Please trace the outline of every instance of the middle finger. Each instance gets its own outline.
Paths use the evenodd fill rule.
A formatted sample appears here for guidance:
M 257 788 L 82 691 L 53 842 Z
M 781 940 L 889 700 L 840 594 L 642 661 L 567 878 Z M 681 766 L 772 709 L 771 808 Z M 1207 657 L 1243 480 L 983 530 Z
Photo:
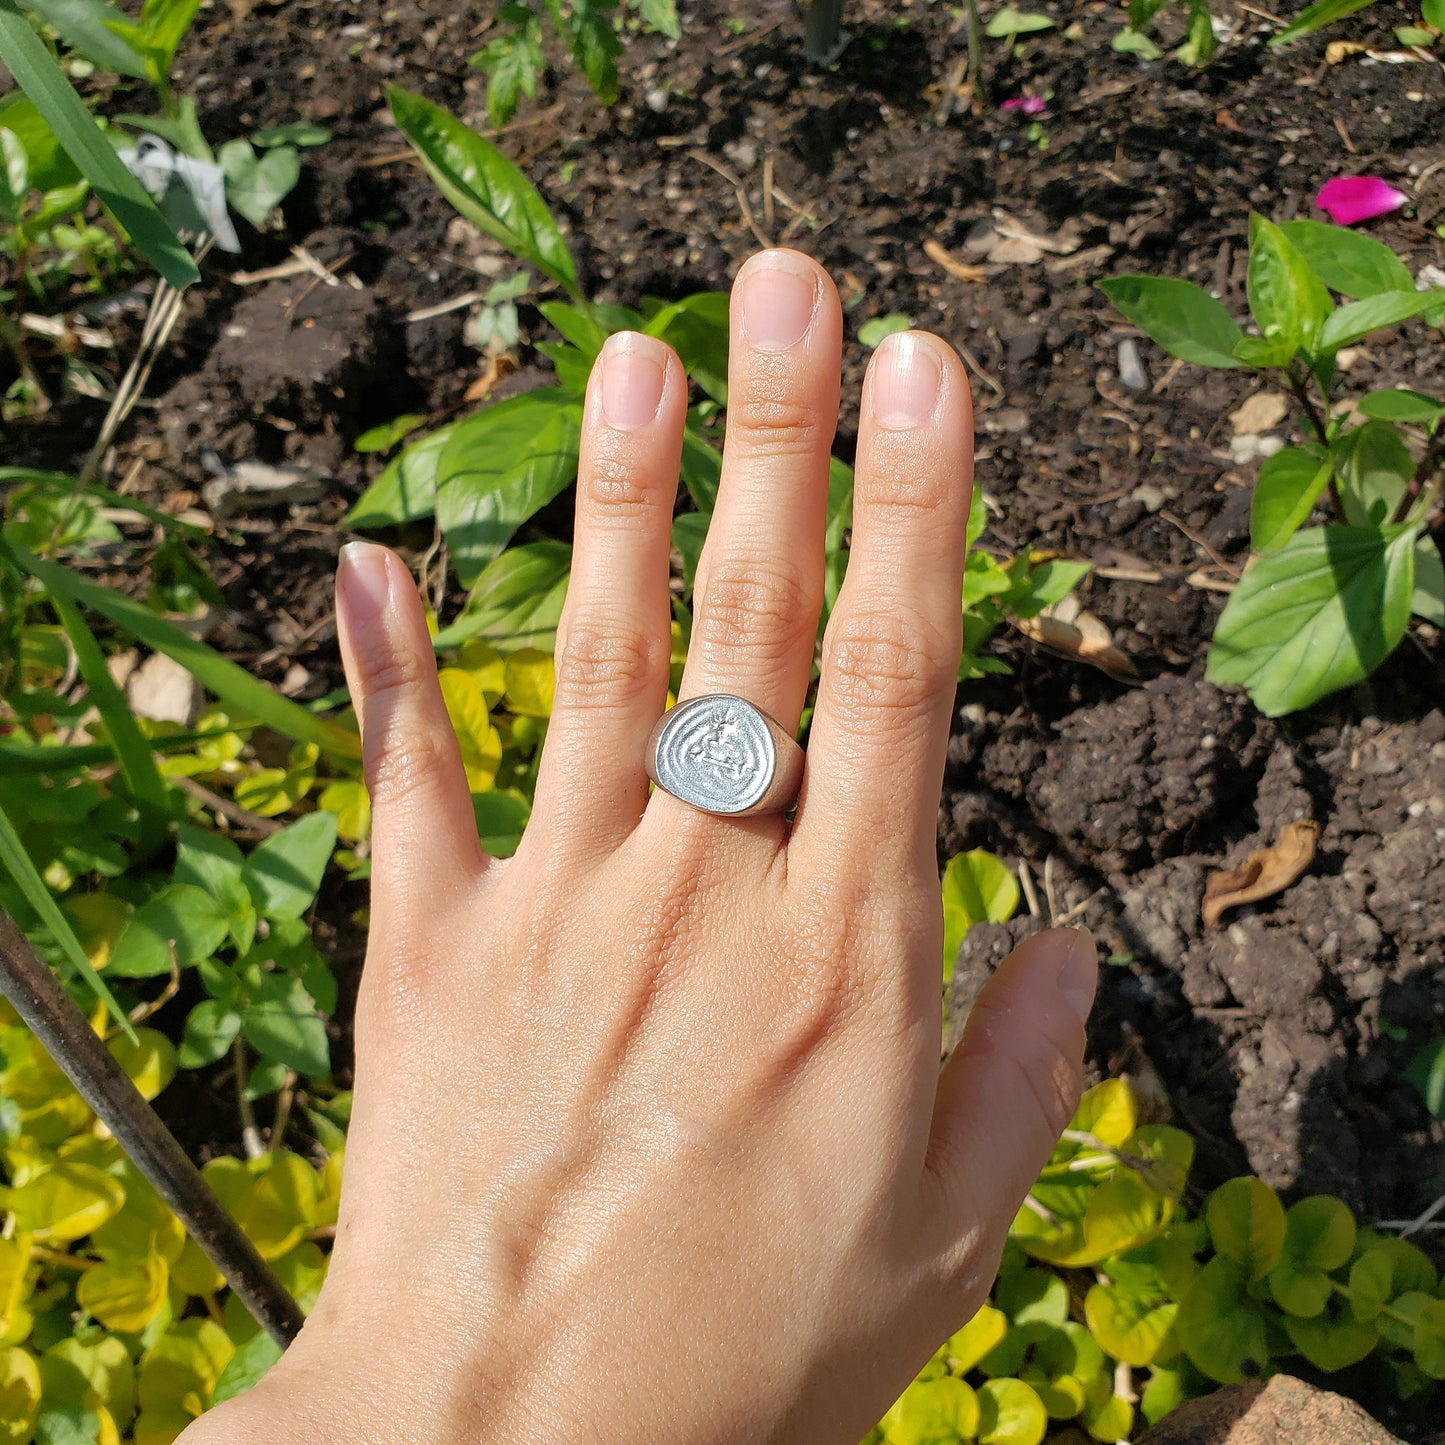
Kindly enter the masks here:
M 841 312 L 835 286 L 821 267 L 796 251 L 774 250 L 751 257 L 741 269 L 732 293 L 727 432 L 718 501 L 698 569 L 692 638 L 679 696 L 684 698 L 716 692 L 737 694 L 774 716 L 788 732 L 796 731 L 809 679 L 823 587 L 824 535 L 829 457 L 838 414 Z

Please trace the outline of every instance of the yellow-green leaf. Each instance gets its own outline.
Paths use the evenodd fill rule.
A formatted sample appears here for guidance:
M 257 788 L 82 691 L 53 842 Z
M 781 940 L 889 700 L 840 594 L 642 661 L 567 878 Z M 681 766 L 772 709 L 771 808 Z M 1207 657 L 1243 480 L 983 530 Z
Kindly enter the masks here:
M 153 1029 L 137 1028 L 134 1042 L 119 1035 L 108 1042 L 107 1048 L 145 1099 L 152 1100 L 172 1081 L 177 1070 L 177 1053 L 175 1047 L 165 1035 Z
M 981 1445 L 1041 1445 L 1048 1425 L 1048 1416 L 1042 1401 L 1034 1390 L 1022 1380 L 1004 1377 L 985 1381 L 978 1391 L 979 1416 L 978 1437 Z
M 496 728 L 491 725 L 489 712 L 479 685 L 473 676 L 459 668 L 446 667 L 439 670 L 438 681 L 448 713 L 458 740 L 469 787 L 473 793 L 484 792 L 492 787 L 501 758 L 501 740 Z
M 477 682 L 489 709 L 500 702 L 506 690 L 506 663 L 500 653 L 483 639 L 473 638 L 464 643 L 458 652 L 457 665 L 472 675 Z
M 1213 1192 L 1206 1207 L 1205 1218 L 1215 1248 L 1219 1255 L 1243 1265 L 1251 1282 L 1261 1279 L 1280 1262 L 1286 1235 L 1286 1216 L 1277 1194 L 1258 1178 L 1247 1176 L 1228 1181 Z
M 171 1282 L 189 1296 L 199 1296 L 213 1293 L 220 1289 L 224 1282 L 223 1277 L 192 1238 L 187 1237 L 179 1256 L 171 1266 Z
M 1071 1125 L 1073 1130 L 1092 1134 L 1101 1144 L 1120 1150 L 1135 1132 L 1137 1117 L 1134 1097 L 1126 1081 L 1117 1078 L 1106 1080 L 1084 1092 Z
M 959 1374 L 967 1373 L 1003 1340 L 1008 1330 L 1008 1319 L 1001 1311 L 985 1303 L 963 1328 L 951 1336 L 945 1347 L 946 1357 L 951 1368 Z
M 552 655 L 535 648 L 518 649 L 507 657 L 505 663 L 505 681 L 506 699 L 511 712 L 534 717 L 551 717 L 555 687 L 555 672 Z
M 41 1397 L 41 1379 L 35 1359 L 26 1351 L 16 1346 L 0 1348 L 0 1441 L 7 1445 L 25 1445 L 30 1440 Z
M 1000 860 L 985 850 L 976 849 L 950 859 L 945 868 L 942 880 L 942 897 L 944 920 L 943 970 L 945 979 L 950 978 L 958 951 L 969 928 L 978 923 L 1007 921 L 1017 907 L 1020 895 L 1018 882 Z
M 356 843 L 368 837 L 371 829 L 371 812 L 370 797 L 364 784 L 356 780 L 346 779 L 332 782 L 320 793 L 318 807 L 336 815 L 338 836 L 349 842 Z
M 971 1439 L 977 1430 L 979 1419 L 979 1405 L 973 1389 L 964 1381 L 953 1376 L 945 1376 L 912 1384 L 889 1413 L 887 1420 L 887 1438 L 891 1445 L 955 1445 L 958 1441 Z
M 99 1264 L 83 1273 L 76 1291 L 77 1302 L 108 1328 L 125 1333 L 138 1333 L 153 1319 L 166 1301 L 168 1274 L 166 1263 L 156 1254 L 137 1261 Z
M 291 1251 L 314 1225 L 319 1191 L 316 1171 L 297 1155 L 282 1152 L 252 1185 L 239 1210 L 239 1221 L 265 1260 L 275 1260 Z
M 9 1204 L 19 1227 L 31 1231 L 37 1241 L 65 1243 L 87 1235 L 117 1212 L 124 1204 L 124 1190 L 116 1179 L 91 1165 L 66 1161 L 55 1164 L 12 1193 Z
M 167 1411 L 182 1408 L 198 1415 L 208 1402 L 216 1382 L 235 1348 L 224 1330 L 211 1319 L 186 1319 L 175 1324 L 158 1339 L 141 1361 L 137 1394 L 142 1409 Z

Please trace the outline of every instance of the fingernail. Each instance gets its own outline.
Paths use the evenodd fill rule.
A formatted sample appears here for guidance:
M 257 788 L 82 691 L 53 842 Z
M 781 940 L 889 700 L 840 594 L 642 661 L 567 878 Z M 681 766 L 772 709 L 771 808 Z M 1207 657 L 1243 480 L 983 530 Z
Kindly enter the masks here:
M 758 350 L 774 352 L 787 350 L 801 341 L 810 325 L 818 300 L 814 271 L 805 259 L 795 253 L 784 251 L 766 251 L 748 262 L 742 281 L 741 294 L 742 328 L 748 342 Z
M 933 413 L 942 381 L 942 368 L 933 347 L 915 333 L 901 332 L 889 336 L 880 344 L 872 365 L 871 400 L 874 417 L 880 426 L 895 430 L 913 429 L 925 423 Z
M 601 401 L 603 416 L 611 427 L 627 431 L 636 430 L 653 420 L 660 405 L 665 380 L 666 348 L 654 338 L 631 332 L 610 335 L 602 350 Z
M 1073 936 L 1057 977 L 1057 988 L 1082 1022 L 1086 1023 L 1092 1007 L 1097 985 L 1097 948 L 1091 932 L 1087 929 L 1073 930 Z
M 371 543 L 352 541 L 343 546 L 339 557 L 337 587 L 352 626 L 364 626 L 380 617 L 390 602 L 390 572 L 385 548 Z

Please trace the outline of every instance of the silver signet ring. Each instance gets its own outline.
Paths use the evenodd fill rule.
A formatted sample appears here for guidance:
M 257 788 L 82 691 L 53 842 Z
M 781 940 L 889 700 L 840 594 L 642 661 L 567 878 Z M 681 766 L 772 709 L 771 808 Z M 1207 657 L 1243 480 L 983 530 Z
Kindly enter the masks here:
M 772 717 L 742 698 L 725 694 L 710 694 L 678 703 L 657 722 L 648 740 L 645 757 L 647 774 L 659 787 L 685 803 L 711 814 L 732 816 L 784 811 L 793 805 L 801 786 L 804 762 L 803 748 Z

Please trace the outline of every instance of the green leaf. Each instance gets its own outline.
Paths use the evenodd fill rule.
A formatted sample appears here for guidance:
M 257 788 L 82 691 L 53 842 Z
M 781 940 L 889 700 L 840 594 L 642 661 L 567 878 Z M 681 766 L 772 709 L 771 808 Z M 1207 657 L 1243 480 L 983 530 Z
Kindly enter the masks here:
M 1139 55 L 1143 61 L 1159 60 L 1165 53 L 1148 35 L 1137 29 L 1127 26 L 1115 34 L 1111 42 L 1111 48 L 1118 53 Z
M 570 574 L 571 547 L 553 540 L 510 547 L 485 567 L 475 583 L 463 613 L 433 639 L 438 652 L 454 647 L 475 636 L 516 645 L 531 645 L 551 649 Z
M 594 361 L 608 335 L 590 313 L 581 307 L 562 302 L 543 302 L 538 308 L 551 325 L 573 346 L 581 352 L 589 364 Z
M 260 1331 L 238 1347 L 218 1379 L 212 1398 L 212 1405 L 219 1404 L 245 1392 L 254 1386 L 282 1356 L 282 1347 L 264 1331 Z
M 29 194 L 29 160 L 22 141 L 15 133 L 7 128 L 0 128 L 0 219 L 14 225 L 20 218 Z
M 236 937 L 237 924 L 254 929 L 254 910 L 243 877 L 243 857 L 237 845 L 229 838 L 189 824 L 180 824 L 177 830 L 177 859 L 173 874 L 173 882 L 194 885 L 210 894 L 229 917 L 238 948 L 249 948 L 250 940 Z
M 1445 406 L 1431 398 L 1415 391 L 1399 388 L 1374 391 L 1364 396 L 1358 403 L 1358 409 L 1365 417 L 1399 423 L 1429 425 L 1445 417 Z
M 263 127 L 252 133 L 251 139 L 254 145 L 264 148 L 282 146 L 315 147 L 329 143 L 333 134 L 331 130 L 320 124 L 302 121 Z
M 1007 38 L 1020 34 L 1039 32 L 1055 27 L 1055 20 L 1045 15 L 1029 12 L 1021 12 L 1007 5 L 992 17 L 984 32 L 991 38 Z
M 1294 1317 L 1313 1318 L 1323 1314 L 1335 1291 L 1330 1273 L 1348 1263 L 1354 1250 L 1356 1231 L 1354 1218 L 1342 1201 L 1329 1196 L 1312 1196 L 1293 1204 L 1286 1214 L 1286 1237 L 1282 1257 L 1269 1276 L 1270 1292 L 1281 1308 Z
M 459 581 L 466 587 L 476 581 L 483 567 L 499 555 L 518 526 L 564 490 L 577 477 L 582 407 L 564 392 L 554 388 L 540 388 L 494 405 L 459 423 L 437 462 L 436 520 L 446 536 Z
M 1352 302 L 1340 308 L 1321 327 L 1317 342 L 1319 351 L 1332 352 L 1353 343 L 1371 332 L 1445 306 L 1445 289 L 1404 293 L 1392 292 Z
M 146 59 L 142 51 L 124 38 L 124 32 L 136 30 L 127 14 L 102 0 L 22 0 L 23 6 L 52 28 L 75 53 L 102 70 L 142 80 L 149 78 Z
M 977 1394 L 979 1412 L 978 1439 L 981 1445 L 1041 1445 L 1048 1426 L 1047 1412 L 1036 1392 L 1022 1380 L 1007 1377 L 987 1380 L 979 1388 Z
M 1413 615 L 1440 628 L 1445 628 L 1445 563 L 1439 546 L 1430 536 L 1424 536 L 1416 543 L 1414 585 L 1411 600 L 1411 608 Z
M 1381 527 L 1390 521 L 1405 493 L 1415 470 L 1415 463 L 1397 428 L 1390 422 L 1371 420 L 1339 437 L 1333 448 L 1334 463 L 1340 479 L 1340 493 L 1347 522 L 1355 526 Z
M 610 13 L 612 0 L 600 5 L 597 0 L 574 0 L 568 9 L 553 8 L 551 13 L 559 31 L 569 42 L 575 60 L 599 100 L 607 107 L 615 103 L 619 90 L 619 79 L 614 59 L 622 51 Z
M 1445 33 L 1445 0 L 1421 0 L 1421 13 L 1426 22 L 1437 31 Z
M 28 185 L 43 192 L 62 190 L 81 180 L 80 173 L 64 150 L 54 132 L 28 97 L 18 90 L 0 99 L 0 126 L 13 132 L 23 146 L 27 159 Z
M 688 376 L 714 401 L 726 406 L 729 341 L 729 297 L 724 292 L 700 292 L 663 308 L 647 324 L 645 333 L 666 340 L 677 353 Z
M 499 128 L 511 120 L 521 96 L 535 98 L 538 78 L 546 64 L 539 16 L 525 5 L 503 5 L 498 17 L 512 27 L 496 35 L 483 49 L 472 56 L 469 63 L 488 76 L 487 103 L 489 124 Z
M 144 737 L 128 704 L 112 677 L 99 644 L 77 607 L 68 598 L 56 595 L 51 600 L 75 651 L 77 664 L 109 733 L 128 784 L 137 799 L 164 814 L 168 804 L 168 789 L 158 770 L 150 745 Z
M 721 458 L 715 447 L 698 431 L 689 425 L 684 433 L 681 463 L 682 481 L 699 512 L 709 516 L 714 509 L 721 477 Z
M 1085 1296 L 1085 1316 L 1091 1333 L 1110 1356 L 1136 1367 L 1152 1365 L 1169 1339 L 1178 1310 L 1177 1302 L 1108 1285 L 1094 1284 Z
M 268 918 L 291 919 L 302 917 L 310 906 L 318 890 L 337 837 L 336 816 L 328 812 L 320 811 L 309 814 L 262 841 L 250 854 L 243 869 L 243 878 L 259 912 Z
M 259 230 L 263 227 L 272 210 L 293 190 L 300 177 L 300 161 L 296 149 L 287 146 L 266 150 L 258 157 L 249 142 L 241 137 L 224 143 L 218 151 L 217 160 L 225 176 L 227 200 L 231 207 Z
M 241 1031 L 244 1038 L 264 1057 L 278 1062 L 306 1077 L 324 1077 L 330 1073 L 329 1041 L 324 1020 L 320 1016 L 315 1002 L 299 979 L 285 974 L 270 974 L 265 977 L 242 1011 Z
M 31 1176 L 24 1185 L 9 1191 L 5 1206 L 11 1212 L 19 1229 L 31 1232 L 41 1242 L 67 1243 L 87 1235 L 118 1213 L 125 1201 L 124 1188 L 117 1179 L 95 1166 L 71 1160 L 63 1160 Z
M 681 37 L 681 29 L 675 0 L 631 0 L 645 25 L 675 40 Z
M 398 525 L 431 515 L 435 509 L 437 464 L 442 453 L 460 423 L 453 423 L 437 429 L 409 445 L 364 492 L 345 517 L 343 526 L 359 530 Z
M 983 1305 L 963 1328 L 950 1337 L 944 1348 L 951 1369 L 958 1374 L 964 1374 L 971 1370 L 1003 1341 L 1009 1327 L 1007 1318 L 1002 1311 L 990 1305 Z
M 1297 15 L 1288 25 L 1273 36 L 1268 43 L 1272 47 L 1283 45 L 1313 33 L 1372 4 L 1374 0 L 1317 0 Z
M 1325 285 L 1345 296 L 1363 298 L 1391 292 L 1414 293 L 1416 283 L 1410 272 L 1390 248 L 1377 240 L 1348 228 L 1315 220 L 1298 220 L 1282 223 L 1279 228 Z
M 1252 1282 L 1261 1279 L 1279 1263 L 1286 1236 L 1286 1216 L 1277 1194 L 1259 1179 L 1247 1176 L 1229 1180 L 1213 1192 L 1206 1207 L 1205 1218 L 1214 1247 L 1219 1255 L 1244 1267 L 1247 1279 Z
M 1314 348 L 1315 338 L 1334 306 L 1324 286 L 1280 228 L 1257 213 L 1251 213 L 1249 234 L 1250 250 L 1247 285 L 1250 310 L 1265 342 L 1279 347 L 1283 359 L 1278 364 L 1284 364 L 1303 347 Z M 1320 349 L 1329 349 L 1321 338 Z
M 1283 1319 L 1284 1327 L 1295 1349 L 1317 1368 L 1332 1373 L 1349 1367 L 1366 1358 L 1373 1350 L 1379 1339 L 1377 1331 L 1371 1326 L 1350 1321 L 1324 1318 L 1302 1318 L 1287 1314 Z
M 0 864 L 10 875 L 34 912 L 62 950 L 68 960 L 119 1023 L 127 1037 L 135 1039 L 134 1029 L 108 987 L 90 963 L 81 944 L 24 847 L 20 837 L 4 808 L 0 806 Z
M 979 1405 L 973 1389 L 961 1379 L 948 1375 L 916 1382 L 907 1389 L 886 1418 L 888 1445 L 955 1445 L 959 1441 L 972 1439 L 979 1424 Z
M 582 300 L 571 255 L 545 203 L 523 174 L 492 145 L 439 107 L 394 84 L 386 94 L 393 116 L 445 196 L 462 215 L 523 261 L 554 280 L 578 300 Z
M 1245 574 L 1216 625 L 1206 676 L 1212 683 L 1243 685 L 1260 710 L 1273 718 L 1305 707 L 1330 693 L 1362 680 L 1396 648 L 1409 622 L 1416 538 L 1411 528 L 1324 527 L 1297 533 L 1282 549 L 1256 561 Z
M 908 330 L 912 325 L 911 318 L 898 312 L 886 315 L 873 317 L 861 324 L 858 329 L 858 339 L 861 344 L 870 349 L 875 349 L 887 336 Z
M 1308 518 L 1333 473 L 1333 464 L 1299 448 L 1287 448 L 1265 459 L 1258 472 L 1251 504 L 1251 546 L 1256 552 L 1265 553 L 1282 547 Z
M 194 1007 L 186 1021 L 178 1056 L 180 1066 L 187 1069 L 196 1069 L 217 1061 L 226 1053 L 240 1032 L 241 1016 L 215 999 L 205 999 Z
M 1244 334 L 1224 306 L 1194 283 L 1173 278 L 1139 275 L 1125 275 L 1098 282 L 1100 288 L 1127 319 L 1143 330 L 1169 354 L 1185 361 L 1217 368 L 1235 368 L 1240 364 L 1233 351 Z
M 1247 1269 L 1232 1259 L 1219 1254 L 1203 1266 L 1181 1300 L 1175 1326 L 1181 1344 L 1193 1365 L 1209 1378 L 1224 1384 L 1239 1383 L 1245 1376 L 1247 1364 L 1262 1368 L 1268 1364 L 1270 1355 L 1266 1319 L 1261 1309 L 1246 1295 Z
M 151 649 L 163 652 L 188 669 L 207 689 L 233 707 L 295 740 L 315 742 L 325 751 L 354 759 L 360 756 L 359 737 L 287 699 L 220 654 L 130 598 L 79 575 L 71 569 L 43 561 L 13 545 L 0 541 L 0 555 L 41 582 L 53 596 L 62 596 L 99 613 Z
M 130 978 L 160 976 L 170 973 L 173 961 L 182 970 L 210 956 L 229 934 L 229 920 L 225 908 L 207 893 L 187 884 L 173 884 L 154 894 L 133 914 L 113 946 L 107 972 L 112 976 Z
M 1017 907 L 1020 895 L 1018 882 L 1000 860 L 983 849 L 976 849 L 950 859 L 943 872 L 942 893 L 944 920 L 944 974 L 949 977 L 960 946 L 969 928 L 978 923 L 1007 921 Z
M 1445 1035 L 1433 1040 L 1415 1054 L 1405 1071 L 1405 1077 L 1419 1089 L 1431 1114 L 1438 1118 L 1445 1119 Z
M 143 189 L 122 163 L 38 35 L 32 29 L 13 0 L 0 0 L 0 58 L 9 68 L 15 80 L 37 108 L 111 214 L 165 280 L 180 290 L 200 278 L 195 263 Z

